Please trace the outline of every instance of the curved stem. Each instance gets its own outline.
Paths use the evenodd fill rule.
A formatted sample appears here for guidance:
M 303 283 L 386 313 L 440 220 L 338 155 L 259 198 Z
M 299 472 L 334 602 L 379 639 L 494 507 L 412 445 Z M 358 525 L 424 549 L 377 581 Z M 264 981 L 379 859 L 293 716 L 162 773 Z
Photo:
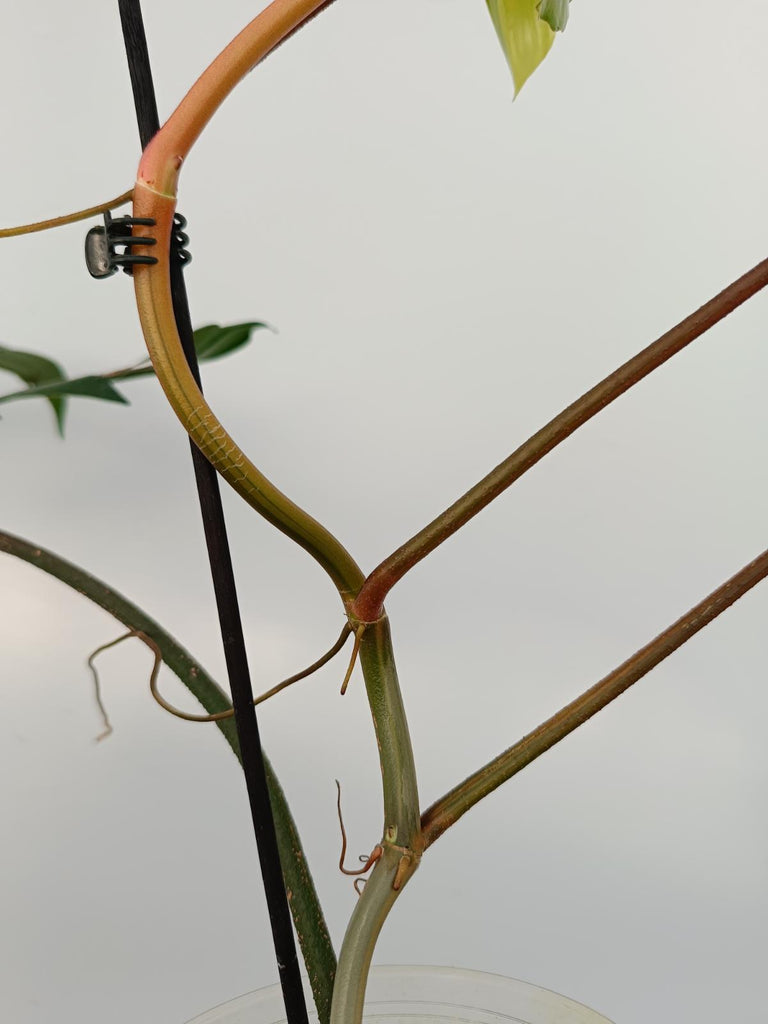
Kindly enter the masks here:
M 326 4 L 325 0 L 276 0 L 234 39 L 197 81 L 163 128 L 157 133 L 143 155 L 134 192 L 134 216 L 155 220 L 157 245 L 150 248 L 158 263 L 134 267 L 136 298 L 143 332 L 155 371 L 173 409 L 197 447 L 214 467 L 255 510 L 308 551 L 328 573 L 348 607 L 365 577 L 348 552 L 334 536 L 272 484 L 242 452 L 209 407 L 186 364 L 172 311 L 169 256 L 178 174 L 186 154 L 222 101 L 247 72 L 311 15 Z M 135 246 L 137 252 L 149 252 L 148 247 Z
M 380 845 L 382 850 L 348 925 L 339 958 L 331 1015 L 331 1024 L 360 1024 L 370 962 L 380 929 L 402 888 L 418 867 L 423 849 L 419 813 L 418 793 L 413 755 L 393 655 L 388 620 L 384 617 L 365 629 L 361 636 L 360 657 L 379 748 L 384 794 L 384 829 Z
M 423 836 L 426 848 L 430 845 L 474 805 L 561 740 L 618 697 L 764 578 L 768 575 L 768 549 L 608 675 L 495 759 L 473 774 L 426 810 L 422 818 Z
M 183 161 L 216 111 L 229 94 L 252 69 L 305 22 L 327 5 L 327 0 L 274 0 L 240 32 L 198 78 L 165 124 L 145 149 L 139 169 L 139 179 L 152 189 L 164 195 L 175 196 L 179 171 Z
M 213 466 L 246 502 L 266 519 L 310 553 L 328 573 L 347 607 L 362 583 L 364 576 L 350 555 L 334 536 L 272 484 L 245 455 L 226 431 L 202 395 L 184 357 L 172 310 L 169 273 L 169 246 L 174 206 L 173 200 L 158 196 L 137 185 L 134 215 L 156 220 L 157 254 L 159 262 L 153 266 L 135 266 L 134 273 L 136 296 L 144 337 L 158 379 L 174 411 L 194 443 Z
M 768 284 L 768 260 L 764 260 L 611 374 L 573 403 L 531 437 L 504 461 L 440 515 L 384 560 L 367 578 L 352 606 L 352 612 L 361 621 L 372 621 L 378 617 L 387 593 L 409 570 L 448 538 L 584 423 Z
M 328 4 L 320 0 L 276 0 L 237 37 L 197 82 L 164 128 L 155 136 L 143 155 L 134 195 L 134 216 L 155 220 L 157 245 L 150 250 L 159 262 L 133 268 L 137 302 L 146 343 L 158 378 L 177 416 L 201 452 L 253 508 L 312 554 L 336 585 L 348 610 L 365 576 L 348 553 L 332 535 L 273 486 L 234 443 L 207 404 L 186 365 L 174 321 L 170 289 L 169 254 L 179 169 L 187 152 L 220 103 L 241 77 L 310 15 Z M 359 1019 L 371 953 L 384 915 L 417 865 L 421 854 L 420 818 L 413 756 L 393 658 L 388 623 L 382 615 L 361 636 L 360 657 L 380 751 L 384 794 L 384 852 L 375 869 L 369 893 L 363 897 L 344 944 L 344 982 L 340 987 L 335 1019 L 350 1024 Z
M 384 617 L 366 628 L 361 637 L 359 656 L 375 730 L 381 766 L 384 797 L 384 839 L 392 843 L 411 848 L 420 855 L 420 821 L 418 792 L 413 752 L 395 664 L 388 618 Z
M 166 664 L 209 713 L 215 714 L 232 709 L 226 694 L 195 659 L 163 628 L 133 603 L 95 577 L 53 553 L 9 533 L 0 530 L 0 551 L 18 557 L 61 581 L 99 606 L 132 631 L 144 633 L 156 646 Z M 297 829 L 281 786 L 265 754 L 264 762 L 276 826 L 285 884 L 292 915 L 310 980 L 321 1024 L 327 1024 L 336 967 L 334 950 Z M 239 760 L 240 754 L 233 718 L 217 721 L 217 725 Z
M 407 865 L 407 876 L 401 866 L 401 853 L 386 846 L 364 888 L 351 917 L 340 952 L 332 1002 L 330 1024 L 359 1024 L 362 1018 L 367 979 L 375 945 L 383 924 L 400 892 L 418 865 L 418 858 Z M 394 887 L 399 872 L 398 888 Z
M 42 221 L 10 228 L 0 229 L 0 238 L 17 236 L 25 234 L 38 232 L 87 219 L 97 214 L 106 212 L 125 204 L 131 200 L 134 194 L 132 189 L 117 197 L 104 203 L 70 214 Z
M 257 706 L 299 681 L 305 679 L 316 672 L 330 661 L 341 650 L 350 634 L 350 626 L 346 623 L 339 637 L 332 647 L 308 667 L 283 680 L 266 691 L 256 696 L 253 700 L 253 705 Z M 210 723 L 233 717 L 235 713 L 234 708 L 214 714 L 202 715 L 191 714 L 173 706 L 159 693 L 156 679 L 153 675 L 150 685 L 151 694 L 156 702 L 166 711 L 175 717 L 194 723 Z M 123 639 L 132 634 L 127 634 Z

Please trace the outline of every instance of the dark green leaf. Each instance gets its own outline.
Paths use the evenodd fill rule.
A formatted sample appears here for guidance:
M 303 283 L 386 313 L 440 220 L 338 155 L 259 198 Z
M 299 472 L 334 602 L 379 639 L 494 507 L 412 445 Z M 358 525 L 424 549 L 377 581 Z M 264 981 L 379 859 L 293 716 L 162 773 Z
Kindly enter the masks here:
M 107 375 L 110 379 L 117 380 L 123 380 L 132 379 L 145 376 L 153 376 L 155 372 L 150 362 L 146 365 L 139 365 L 119 371 L 114 371 Z
M 197 329 L 194 333 L 194 341 L 198 359 L 202 361 L 217 358 L 229 353 L 246 344 L 249 340 L 254 330 L 270 327 L 264 322 L 248 322 L 224 327 L 216 325 L 208 325 Z
M 103 376 L 92 375 L 66 380 L 62 369 L 57 363 L 45 357 L 0 346 L 0 369 L 13 373 L 29 385 L 27 389 L 0 396 L 0 404 L 24 398 L 43 397 L 50 402 L 56 415 L 59 432 L 63 437 L 66 396 L 75 395 L 128 404 L 127 400 L 114 386 L 112 381 L 155 374 L 151 365 L 139 365 Z M 194 331 L 194 341 L 199 360 L 209 360 L 223 356 L 245 345 L 255 330 L 270 327 L 264 322 L 248 322 L 229 326 L 207 325 Z
M 10 394 L 0 396 L 0 403 L 31 397 L 42 397 L 51 398 L 59 396 L 75 395 L 128 404 L 128 400 L 116 389 L 109 380 L 99 376 L 85 376 L 80 378 L 56 381 L 47 384 L 43 384 Z
M 194 330 L 193 335 L 195 349 L 199 359 L 204 358 L 206 350 L 221 330 L 220 326 L 213 324 L 200 327 Z
M 223 327 L 216 325 L 206 325 L 195 330 L 193 335 L 198 361 L 210 360 L 227 354 L 246 344 L 254 330 L 265 328 L 273 329 L 268 324 L 261 322 L 250 322 Z M 110 374 L 111 378 L 117 380 L 131 379 L 155 374 L 152 365 L 139 364 L 132 368 Z
M 61 366 L 49 358 L 37 354 L 18 350 L 13 350 L 0 345 L 0 369 L 14 373 L 28 384 L 38 384 L 44 382 L 63 379 L 64 375 Z
M 62 380 L 64 376 L 61 366 L 49 358 L 33 353 L 10 349 L 0 345 L 0 369 L 14 374 L 30 386 L 36 386 L 45 383 Z M 51 394 L 46 396 L 53 409 L 59 434 L 63 436 L 66 401 L 60 394 Z

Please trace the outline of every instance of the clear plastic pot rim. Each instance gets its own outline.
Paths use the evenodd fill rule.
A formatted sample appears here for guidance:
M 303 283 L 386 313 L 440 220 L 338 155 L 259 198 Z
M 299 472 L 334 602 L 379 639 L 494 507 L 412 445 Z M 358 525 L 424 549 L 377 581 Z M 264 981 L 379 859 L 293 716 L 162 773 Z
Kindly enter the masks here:
M 532 984 L 494 974 L 457 968 L 421 965 L 417 966 L 379 966 L 371 969 L 366 995 L 364 1018 L 367 1024 L 449 1024 L 459 1022 L 463 1024 L 613 1024 L 607 1017 L 567 997 Z M 187 1024 L 284 1024 L 285 1016 L 280 985 L 274 985 L 244 995 L 215 1007 L 192 1020 Z M 309 998 L 310 1023 L 316 1024 L 317 1017 Z

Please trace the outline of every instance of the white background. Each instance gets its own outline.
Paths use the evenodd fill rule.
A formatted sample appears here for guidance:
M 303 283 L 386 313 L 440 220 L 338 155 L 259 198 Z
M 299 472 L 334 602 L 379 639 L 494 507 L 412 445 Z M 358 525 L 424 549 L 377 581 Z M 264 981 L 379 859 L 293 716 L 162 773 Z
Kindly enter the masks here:
M 275 482 L 330 527 L 369 569 L 580 393 L 766 255 L 766 5 L 699 0 L 644 4 L 578 0 L 566 32 L 518 99 L 482 0 L 342 0 L 241 84 L 189 157 L 179 188 L 195 258 L 186 275 L 195 324 L 265 318 L 280 329 L 204 371 L 209 400 L 247 452 Z M 765 658 L 768 588 L 760 587 L 620 700 L 478 807 L 431 849 L 383 932 L 376 962 L 459 965 L 519 977 L 582 1000 L 618 1022 L 756 1020 L 764 1003 L 768 857 Z M 760 295 L 580 431 L 398 586 L 388 603 L 425 806 L 628 656 L 765 547 L 765 387 L 768 296 Z M 103 744 L 84 657 L 121 631 L 103 612 L 30 566 L 2 557 L 2 792 L 0 1006 L 13 1024 L 179 1024 L 210 1006 L 276 980 L 247 809 L 235 762 L 214 726 L 191 726 L 164 715 L 147 696 L 148 652 L 128 644 L 103 657 L 103 689 L 116 732 Z M 73 400 L 64 443 L 42 401 L 6 406 L 2 412 L 2 525 L 86 567 L 146 608 L 224 680 L 186 439 L 152 381 L 127 384 L 131 408 Z M 5 5 L 0 87 L 4 151 L 0 224 L 21 223 L 87 206 L 131 187 L 138 143 L 115 3 L 11 2 Z M 356 896 L 339 872 L 334 777 L 341 778 L 352 853 L 368 852 L 381 833 L 376 747 L 358 676 L 342 701 L 339 662 L 263 708 L 261 729 L 296 814 L 337 944 Z M 86 224 L 2 243 L 1 344 L 55 355 L 72 375 L 119 368 L 142 355 L 129 281 L 92 282 L 80 256 Z M 261 689 L 316 658 L 343 622 L 334 592 L 315 565 L 229 493 L 225 494 L 255 686 Z M 231 0 L 208 4 L 146 3 L 145 17 L 162 117 L 259 5 Z M 185 703 L 182 687 L 164 672 L 164 694 Z

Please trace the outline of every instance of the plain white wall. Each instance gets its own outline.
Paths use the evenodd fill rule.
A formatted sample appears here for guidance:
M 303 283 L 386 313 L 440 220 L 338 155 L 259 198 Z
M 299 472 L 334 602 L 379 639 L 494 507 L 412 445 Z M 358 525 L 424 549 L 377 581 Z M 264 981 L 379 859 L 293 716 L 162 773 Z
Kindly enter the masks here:
M 333 529 L 369 569 L 575 397 L 766 255 L 764 3 L 574 4 L 569 28 L 518 100 L 482 0 L 342 0 L 241 84 L 199 142 L 183 171 L 180 194 L 195 258 L 186 274 L 195 324 L 265 318 L 280 330 L 204 371 L 208 398 L 248 453 L 285 490 Z M 766 913 L 766 588 L 761 586 L 619 701 L 475 810 L 434 847 L 393 913 L 378 947 L 377 962 L 457 964 L 519 977 L 580 999 L 620 1023 L 754 1019 L 762 1006 Z M 425 805 L 612 668 L 765 547 L 765 338 L 768 297 L 760 295 L 583 429 L 397 587 L 388 602 Z M 234 761 L 214 727 L 186 725 L 163 714 L 147 695 L 147 652 L 127 644 L 102 659 L 103 688 L 116 732 L 102 745 L 84 657 L 121 631 L 98 609 L 23 563 L 2 558 L 2 1011 L 13 1024 L 174 1022 L 275 979 L 245 799 Z M 132 408 L 73 400 L 64 443 L 42 401 L 5 406 L 2 417 L 3 526 L 87 567 L 143 606 L 224 679 L 186 440 L 154 383 L 126 384 Z M 83 207 L 131 187 L 139 152 L 115 3 L 9 2 L 3 22 L 1 224 L 20 223 Z M 368 852 L 381 831 L 379 768 L 359 676 L 339 699 L 340 662 L 263 708 L 261 731 L 291 800 L 337 943 L 356 896 L 337 868 L 334 777 L 341 778 L 352 852 Z M 72 375 L 123 367 L 143 352 L 129 281 L 92 282 L 80 256 L 86 224 L 3 243 L 0 344 L 54 354 Z M 316 657 L 341 627 L 340 607 L 321 571 L 227 492 L 226 502 L 255 684 L 262 689 Z M 163 117 L 204 67 L 257 10 L 241 0 L 206 5 L 167 0 L 144 11 Z M 183 703 L 182 687 L 164 673 L 165 695 Z

